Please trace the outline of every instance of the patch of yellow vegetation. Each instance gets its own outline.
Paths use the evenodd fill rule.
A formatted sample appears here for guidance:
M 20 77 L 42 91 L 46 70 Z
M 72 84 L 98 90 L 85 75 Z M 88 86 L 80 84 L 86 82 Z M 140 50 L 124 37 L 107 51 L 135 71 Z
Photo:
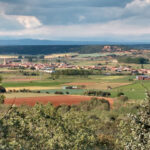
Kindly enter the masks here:
M 8 93 L 4 95 L 6 96 L 4 97 L 9 98 L 15 98 L 13 99 L 18 98 L 31 97 L 36 97 L 45 96 L 49 96 L 49 94 L 43 93 Z
M 60 89 L 60 87 L 44 87 L 34 86 L 32 87 L 10 87 L 6 88 L 7 92 L 9 90 L 20 90 L 24 89 L 33 90 L 45 90 L 56 89 Z
M 103 80 L 111 80 L 125 78 L 122 76 L 106 76 L 101 78 Z
M 9 59 L 14 58 L 18 58 L 18 56 L 5 55 L 0 55 L 0 59 Z

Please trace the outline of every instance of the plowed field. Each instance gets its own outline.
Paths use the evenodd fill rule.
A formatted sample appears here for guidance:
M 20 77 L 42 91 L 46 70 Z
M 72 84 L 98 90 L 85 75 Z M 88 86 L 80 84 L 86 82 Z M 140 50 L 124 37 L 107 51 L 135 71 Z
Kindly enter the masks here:
M 70 105 L 74 104 L 78 104 L 83 101 L 87 101 L 91 100 L 92 97 L 86 96 L 69 95 L 60 95 L 56 96 L 50 96 L 34 97 L 18 98 L 11 99 L 7 99 L 5 100 L 5 104 L 14 104 L 18 106 L 23 104 L 31 106 L 33 106 L 38 102 L 43 104 L 47 104 L 49 102 L 53 104 L 54 106 L 58 106 L 63 104 Z M 113 103 L 113 99 L 109 98 L 104 98 L 105 99 L 109 101 L 110 105 L 114 104 Z M 104 99 L 102 98 L 104 97 L 99 97 L 99 99 Z

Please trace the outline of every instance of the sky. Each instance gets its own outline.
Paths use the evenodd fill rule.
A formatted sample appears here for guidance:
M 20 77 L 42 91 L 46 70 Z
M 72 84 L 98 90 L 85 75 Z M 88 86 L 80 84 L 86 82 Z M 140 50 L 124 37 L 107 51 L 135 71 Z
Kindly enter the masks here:
M 142 41 L 149 42 L 150 40 L 150 0 L 0 0 L 0 39 L 39 39 L 56 40 L 79 41 L 119 41 L 144 42 Z

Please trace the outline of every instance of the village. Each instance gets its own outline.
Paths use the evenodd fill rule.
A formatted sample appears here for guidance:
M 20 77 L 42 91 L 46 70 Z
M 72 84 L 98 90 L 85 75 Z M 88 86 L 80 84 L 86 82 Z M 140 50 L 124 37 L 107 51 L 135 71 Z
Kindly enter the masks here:
M 6 68 L 10 70 L 16 69 L 20 69 L 24 70 L 26 69 L 31 70 L 35 70 L 41 72 L 50 73 L 50 74 L 55 72 L 58 69 L 75 69 L 94 70 L 98 70 L 104 72 L 102 73 L 106 75 L 123 74 L 127 75 L 125 74 L 137 75 L 136 79 L 139 80 L 150 80 L 150 69 L 144 68 L 136 68 L 136 69 L 131 65 L 124 65 L 118 64 L 117 60 L 113 60 L 112 63 L 117 64 L 115 65 L 104 64 L 90 65 L 74 65 L 70 63 L 62 62 L 53 62 L 49 61 L 49 63 L 36 62 L 30 62 L 26 60 L 26 62 L 23 58 L 20 62 L 16 62 L 14 61 L 19 59 L 15 58 L 0 58 L 1 60 L 0 68 Z M 71 58 L 72 57 L 68 58 L 71 59 Z M 109 55 L 108 58 L 110 57 Z M 109 48 L 108 46 L 107 48 Z

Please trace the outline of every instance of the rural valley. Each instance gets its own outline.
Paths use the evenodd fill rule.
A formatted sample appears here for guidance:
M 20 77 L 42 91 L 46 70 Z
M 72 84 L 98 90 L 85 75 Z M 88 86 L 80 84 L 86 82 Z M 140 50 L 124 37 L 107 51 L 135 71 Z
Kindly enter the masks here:
M 150 0 L 0 0 L 0 150 L 150 150 Z
M 10 129 L 18 131 L 14 134 L 22 134 L 18 141 L 15 141 L 16 145 L 8 142 L 10 144 L 3 144 L 9 148 L 9 149 L 14 146 L 18 147 L 19 142 L 24 147 L 24 142 L 28 141 L 27 150 L 29 146 L 36 150 L 35 145 L 31 146 L 33 139 L 29 136 L 34 136 L 35 140 L 38 140 L 37 136 L 44 140 L 48 139 L 51 133 L 54 137 L 49 139 L 49 143 L 43 141 L 41 144 L 37 144 L 37 147 L 44 145 L 46 145 L 46 149 L 51 145 L 52 149 L 70 149 L 71 145 L 72 136 L 78 136 L 79 131 L 81 137 L 75 137 L 77 144 L 72 143 L 73 149 L 123 149 L 126 141 L 124 138 L 127 137 L 132 138 L 128 134 L 128 129 L 121 127 L 126 123 L 132 118 L 127 118 L 128 114 L 135 115 L 140 109 L 141 104 L 145 103 L 146 93 L 149 92 L 150 82 L 150 50 L 130 49 L 128 47 L 103 45 L 100 50 L 92 53 L 84 53 L 84 54 L 77 52 L 51 54 L 47 55 L 37 54 L 38 55 L 14 54 L 9 55 L 7 54 L 0 55 L 0 61 L 1 85 L 0 89 L 1 93 L 1 117 L 4 117 L 2 127 L 8 126 L 8 133 Z M 24 132 L 15 129 L 17 126 L 24 129 L 28 139 L 24 138 Z M 69 130 L 73 130 L 71 135 L 66 135 L 70 138 L 68 139 L 63 138 L 65 134 L 69 134 Z M 53 129 L 55 127 L 48 123 L 53 122 L 58 127 L 59 131 Z M 64 126 L 69 125 L 70 121 L 75 121 L 69 128 Z M 8 118 L 12 119 L 13 123 L 5 122 Z M 11 141 L 11 131 L 6 139 Z M 44 117 L 54 117 L 56 120 L 47 119 Z M 116 141 L 122 138 L 122 144 L 120 144 Z M 64 145 L 58 145 L 58 142 L 64 142 Z M 28 119 L 36 119 L 35 122 L 29 121 Z M 40 135 L 41 132 L 46 132 L 46 135 Z M 64 124 L 59 120 L 59 116 L 63 120 Z M 29 122 L 32 124 L 32 128 L 29 127 Z M 62 131 L 64 127 L 68 131 Z M 123 135 L 120 133 L 126 129 Z M 61 139 L 58 135 L 63 134 Z M 55 136 L 56 140 L 56 141 L 52 141 Z M 122 126 L 120 122 L 125 122 Z M 93 46 L 89 48 L 93 50 Z M 49 124 L 47 128 L 45 124 Z M 69 140 L 69 144 L 65 143 Z M 84 140 L 86 142 L 81 144 Z M 49 129 L 50 126 L 53 130 Z M 33 128 L 36 130 L 33 132 Z

